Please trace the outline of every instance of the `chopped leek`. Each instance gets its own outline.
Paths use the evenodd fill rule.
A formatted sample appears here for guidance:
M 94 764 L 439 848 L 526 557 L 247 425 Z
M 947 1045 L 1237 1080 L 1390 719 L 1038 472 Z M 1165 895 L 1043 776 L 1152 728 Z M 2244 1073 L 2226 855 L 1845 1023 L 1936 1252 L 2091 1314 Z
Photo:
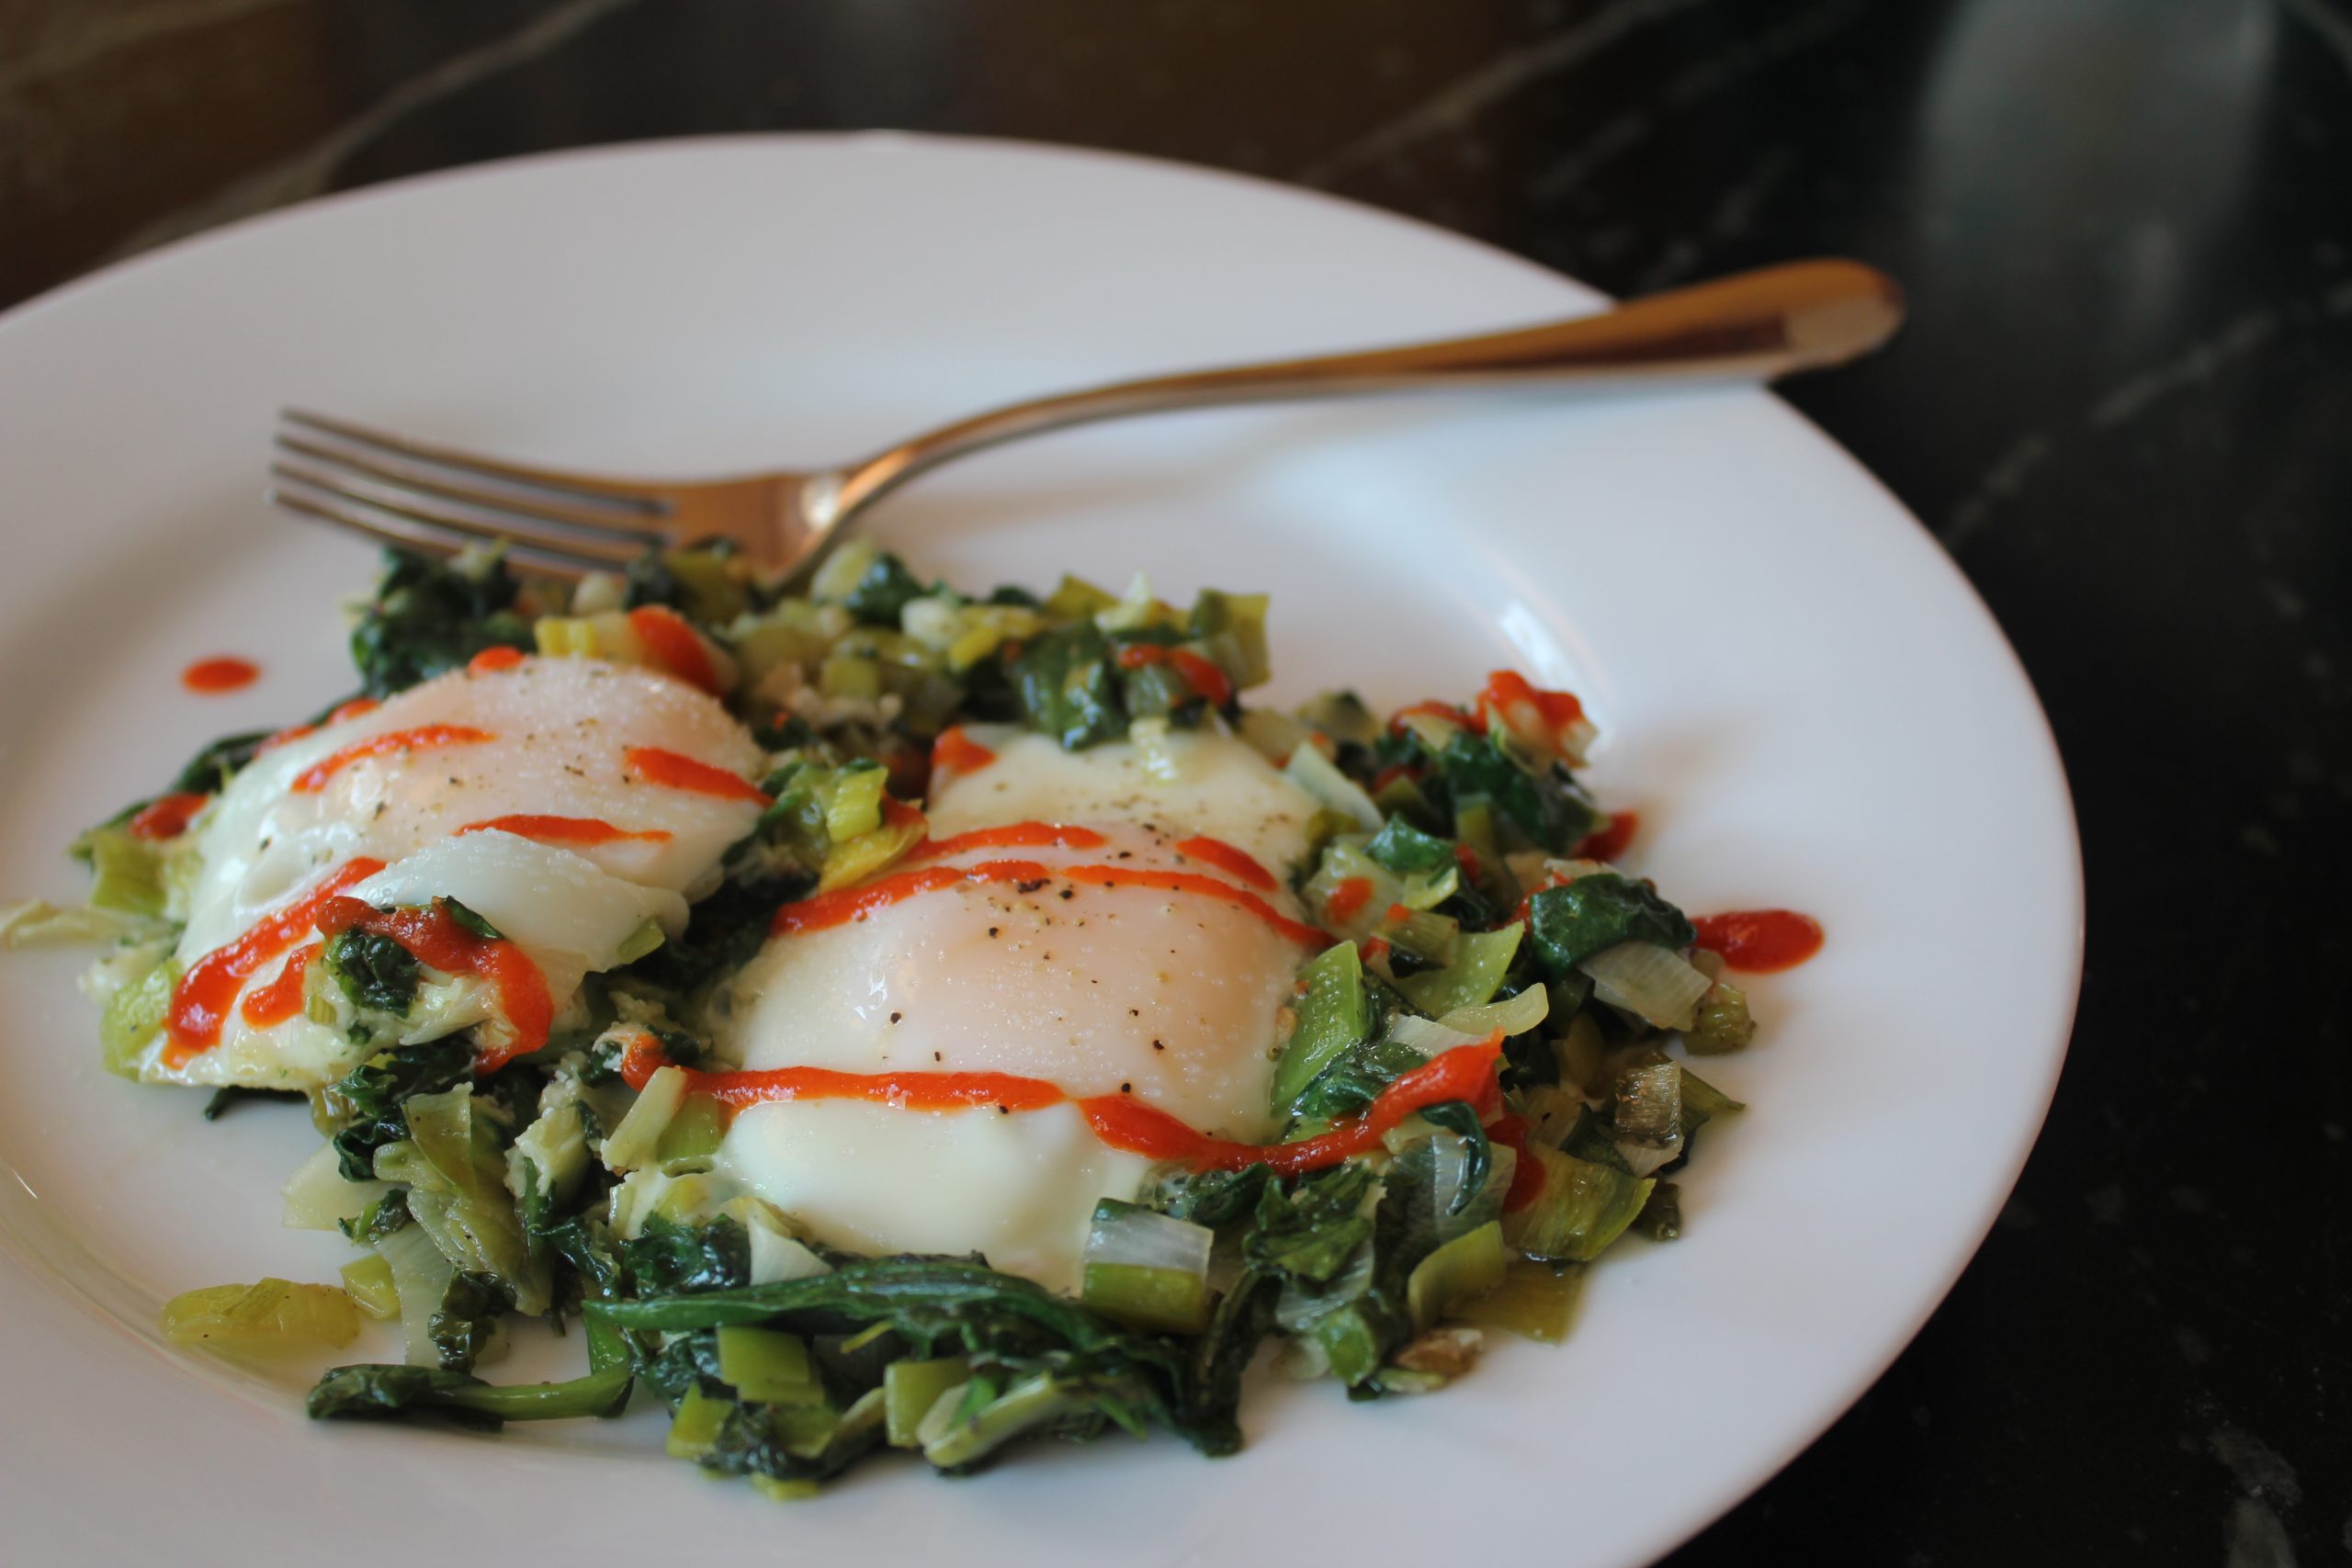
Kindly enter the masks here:
M 1503 1218 L 1504 1236 L 1517 1249 L 1535 1258 L 1578 1262 L 1590 1261 L 1620 1235 L 1638 1215 L 1655 1183 L 1531 1141 L 1526 1151 L 1544 1169 L 1544 1184 L 1532 1201 Z
M 1293 750 L 1283 773 L 1321 806 L 1351 818 L 1366 832 L 1377 831 L 1383 825 L 1383 816 L 1371 798 L 1313 745 L 1300 745 Z
M 135 837 L 125 828 L 103 827 L 85 832 L 74 847 L 74 852 L 88 861 L 96 875 L 87 901 L 92 908 L 152 919 L 164 917 L 167 906 L 164 863 L 167 852 L 164 842 Z
M 1526 929 L 1522 923 L 1515 921 L 1492 931 L 1462 933 L 1453 962 L 1442 967 L 1401 978 L 1397 989 L 1421 1012 L 1439 1016 L 1489 1002 L 1505 979 Z
M 1641 939 L 1622 942 L 1582 960 L 1577 966 L 1593 980 L 1598 998 L 1637 1014 L 1661 1029 L 1686 1029 L 1691 1024 L 1695 1009 L 1711 986 L 1705 976 L 1669 950 Z
M 1338 943 L 1317 955 L 1301 970 L 1300 984 L 1305 987 L 1296 1008 L 1297 1022 L 1276 1064 L 1271 1091 L 1271 1108 L 1277 1112 L 1286 1110 L 1325 1068 L 1363 1040 L 1371 1027 L 1370 1008 L 1357 945 L 1350 942 Z
M 1497 1031 L 1510 1038 L 1539 1027 L 1550 1013 L 1550 998 L 1545 987 L 1529 986 L 1509 999 L 1449 1010 L 1436 1021 L 1442 1028 L 1479 1040 Z
M 105 1067 L 119 1076 L 136 1077 L 140 1060 L 164 1025 L 181 973 L 177 963 L 161 962 L 144 972 L 140 978 L 119 988 L 107 1000 L 101 1016 L 99 1029 Z
M 1106 1199 L 1097 1204 L 1084 1255 L 1082 1298 L 1091 1308 L 1137 1326 L 1187 1334 L 1205 1326 L 1209 1300 L 1206 1278 L 1214 1234 L 1209 1228 L 1130 1203 Z
M 663 1132 L 684 1100 L 687 1080 L 684 1070 L 666 1065 L 654 1072 L 626 1115 L 606 1137 L 603 1150 L 604 1164 L 616 1172 L 627 1172 L 653 1162 Z
M 745 1400 L 763 1403 L 803 1404 L 822 1403 L 826 1395 L 805 1341 L 797 1336 L 748 1325 L 723 1325 L 716 1331 L 718 1375 Z
M 1558 1343 L 1566 1337 L 1582 1291 L 1584 1265 L 1556 1265 L 1526 1258 L 1510 1260 L 1499 1282 L 1486 1292 L 1456 1303 L 1449 1314 L 1459 1321 L 1502 1329 L 1544 1343 Z
M 887 1440 L 891 1447 L 911 1449 L 922 1446 L 917 1432 L 925 1416 L 949 1394 L 960 1390 L 972 1377 L 969 1365 L 962 1357 L 921 1360 L 909 1359 L 891 1361 L 885 1369 L 884 1385 Z
M 1744 991 L 1718 978 L 1699 1000 L 1692 1021 L 1682 1036 L 1687 1049 L 1694 1055 L 1703 1055 L 1726 1054 L 1742 1050 L 1752 1041 L 1756 1029 Z
M 673 1458 L 696 1461 L 713 1451 L 733 1406 L 729 1401 L 705 1393 L 698 1385 L 690 1385 L 678 1404 L 665 1441 L 665 1451 Z
M 232 1285 L 201 1289 L 178 1295 L 165 1304 L 162 1316 L 163 1333 L 175 1344 L 205 1344 L 217 1348 L 266 1348 L 305 1344 L 339 1346 L 349 1343 L 358 1331 L 358 1313 L 349 1295 L 337 1287 L 300 1284 L 267 1277 L 252 1286 Z
M 340 1270 L 345 1292 L 366 1316 L 380 1321 L 397 1318 L 400 1314 L 397 1291 L 390 1267 L 379 1254 L 372 1253 L 343 1265 Z
M 1447 1314 L 1456 1302 L 1489 1291 L 1503 1281 L 1507 1258 L 1501 1224 L 1492 1220 L 1443 1244 L 1416 1265 L 1408 1278 L 1407 1287 L 1408 1309 L 1416 1327 L 1425 1329 Z
M 704 1167 L 718 1148 L 725 1133 L 725 1116 L 718 1101 L 707 1097 L 684 1099 L 661 1133 L 654 1152 L 654 1160 L 663 1170 L 677 1174 L 700 1165 Z
M 288 1228 L 334 1231 L 345 1222 L 357 1221 L 376 1201 L 391 1190 L 390 1184 L 382 1181 L 354 1182 L 341 1175 L 339 1154 L 331 1143 L 323 1144 L 298 1168 L 280 1190 L 285 1204 L 282 1224 Z

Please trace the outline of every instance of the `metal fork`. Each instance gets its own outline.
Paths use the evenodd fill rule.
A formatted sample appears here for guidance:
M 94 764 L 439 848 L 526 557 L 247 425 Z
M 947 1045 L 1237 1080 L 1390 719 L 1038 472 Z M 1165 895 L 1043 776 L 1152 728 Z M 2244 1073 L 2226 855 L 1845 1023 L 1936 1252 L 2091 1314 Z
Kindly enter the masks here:
M 1679 378 L 1767 378 L 1840 364 L 1883 344 L 1903 319 L 1900 289 L 1880 272 L 1854 261 L 1824 259 L 1769 267 L 1633 300 L 1605 312 L 1490 334 L 1126 381 L 1015 403 L 970 416 L 840 467 L 701 480 L 631 479 L 532 468 L 399 437 L 316 413 L 284 410 L 269 499 L 278 506 L 413 550 L 446 556 L 469 545 L 503 539 L 515 565 L 563 576 L 625 568 L 649 549 L 725 539 L 772 571 L 802 568 L 880 497 L 919 473 L 985 446 L 1080 423 L 1161 410 L 1374 391 Z

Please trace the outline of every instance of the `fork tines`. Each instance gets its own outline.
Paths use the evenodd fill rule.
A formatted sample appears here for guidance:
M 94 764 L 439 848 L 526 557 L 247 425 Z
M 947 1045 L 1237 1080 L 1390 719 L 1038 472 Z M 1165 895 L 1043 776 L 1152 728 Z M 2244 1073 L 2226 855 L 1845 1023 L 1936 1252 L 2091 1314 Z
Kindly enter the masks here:
M 571 576 L 594 570 L 621 569 L 668 540 L 662 525 L 670 509 L 657 497 L 408 440 L 306 412 L 282 410 L 269 500 L 298 514 L 350 527 L 401 547 L 445 557 L 469 546 L 506 540 L 508 558 L 524 568 Z

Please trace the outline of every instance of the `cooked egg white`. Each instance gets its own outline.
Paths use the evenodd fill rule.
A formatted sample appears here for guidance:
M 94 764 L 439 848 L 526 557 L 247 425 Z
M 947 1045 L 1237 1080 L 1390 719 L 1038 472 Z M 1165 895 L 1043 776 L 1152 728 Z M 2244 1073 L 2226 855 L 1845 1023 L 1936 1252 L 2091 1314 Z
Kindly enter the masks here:
M 1032 819 L 1093 829 L 1102 845 L 971 849 L 930 863 L 958 866 L 1011 857 L 1040 863 L 1043 880 L 965 882 L 878 908 L 864 919 L 775 938 L 743 974 L 726 1042 L 749 1069 L 808 1066 L 851 1071 L 1001 1072 L 1050 1080 L 1074 1098 L 1128 1093 L 1206 1133 L 1258 1140 L 1276 1130 L 1267 1103 L 1272 1065 L 1304 950 L 1256 913 L 1201 893 L 1071 884 L 1054 871 L 1091 863 L 1239 879 L 1176 848 L 1198 834 L 1246 851 L 1282 883 L 1303 852 L 1315 804 L 1244 743 L 1218 730 L 1177 734 L 1147 751 L 1124 741 L 1070 753 L 1045 736 L 975 731 L 997 760 L 942 785 L 929 813 L 933 840 Z M 922 1111 L 838 1100 L 763 1103 L 739 1113 L 718 1156 L 722 1171 L 837 1245 L 872 1250 L 984 1251 L 995 1264 L 1064 1288 L 1075 1284 L 1087 1219 L 1098 1197 L 1134 1197 L 1147 1162 L 1102 1146 L 1077 1110 Z M 1284 886 L 1248 889 L 1290 919 L 1302 914 Z
M 594 660 L 534 658 L 497 672 L 454 671 L 410 689 L 372 710 L 268 750 L 243 770 L 192 828 L 198 865 L 175 958 L 186 968 L 241 935 L 356 856 L 385 862 L 385 869 L 349 890 L 370 904 L 408 905 L 452 896 L 490 921 L 543 970 L 559 1011 L 587 973 L 612 965 L 619 943 L 653 919 L 673 937 L 684 929 L 688 900 L 717 882 L 722 852 L 751 829 L 755 805 L 655 785 L 633 775 L 625 762 L 628 748 L 658 747 L 747 777 L 759 766 L 760 750 L 714 698 L 665 674 Z M 219 1045 L 174 1070 L 152 1049 L 141 1075 L 151 1081 L 303 1088 L 322 1085 L 347 1068 L 355 1049 L 341 1030 L 300 1017 L 266 1028 L 252 1027 L 232 1009 Z M 492 739 L 355 758 L 311 792 L 294 787 L 312 766 L 373 737 L 437 726 L 467 727 Z M 546 843 L 506 831 L 458 829 L 520 815 L 594 818 L 628 832 L 668 835 L 582 845 Z M 487 998 L 477 1008 L 445 1009 L 424 1032 L 444 1033 L 487 1015 Z M 266 985 L 280 966 L 273 961 L 252 978 Z

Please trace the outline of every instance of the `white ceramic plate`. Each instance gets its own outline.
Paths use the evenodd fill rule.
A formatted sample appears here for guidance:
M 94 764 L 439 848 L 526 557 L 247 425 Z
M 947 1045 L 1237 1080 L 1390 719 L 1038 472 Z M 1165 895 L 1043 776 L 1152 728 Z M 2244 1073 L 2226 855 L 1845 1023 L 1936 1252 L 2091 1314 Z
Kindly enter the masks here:
M 2034 696 L 1986 611 L 1915 521 L 1845 454 L 1767 394 L 1734 389 L 1609 401 L 1525 396 L 1195 414 L 1102 426 L 1005 448 L 912 486 L 874 525 L 922 569 L 969 584 L 1147 571 L 1180 603 L 1203 583 L 1273 591 L 1278 697 L 1351 681 L 1381 704 L 1468 690 L 1502 663 L 1583 694 L 1607 735 L 1594 783 L 1646 823 L 1632 863 L 1694 910 L 1780 904 L 1815 912 L 1830 933 L 1820 959 L 1753 987 L 1764 1034 L 1708 1074 L 1753 1106 L 1690 1170 L 1685 1239 L 1612 1252 L 1566 1348 L 1508 1344 L 1442 1396 L 1351 1407 L 1333 1387 L 1265 1384 L 1244 1407 L 1250 1450 L 1209 1463 L 1172 1439 L 1036 1449 L 972 1482 L 883 1463 L 788 1511 L 661 1457 L 659 1417 L 467 1436 L 306 1423 L 299 1373 L 243 1372 L 163 1346 L 155 1308 L 179 1289 L 268 1273 L 332 1280 L 341 1241 L 278 1228 L 276 1184 L 310 1145 L 299 1111 L 254 1106 L 206 1125 L 197 1094 L 132 1088 L 102 1075 L 73 953 L 0 959 L 0 1551 L 10 1562 L 551 1561 L 1073 1563 L 1501 1561 L 1632 1564 L 1680 1540 L 1765 1479 L 1858 1396 L 1920 1325 L 1980 1241 L 2038 1129 L 2066 1040 L 2079 968 L 2079 860 L 2064 782 Z M 1372 210 L 1226 175 L 1098 154 L 879 136 L 705 141 L 571 154 L 435 176 L 310 205 L 111 269 L 0 320 L 0 735 L 6 749 L 0 890 L 71 898 L 81 886 L 61 846 L 217 732 L 288 722 L 346 689 L 336 598 L 366 583 L 368 549 L 268 514 L 257 500 L 273 410 L 289 401 L 527 458 L 626 471 L 715 471 L 841 457 L 967 409 L 1097 378 L 1502 326 L 1594 307 L 1593 293 L 1512 258 Z M 214 651 L 256 658 L 266 678 L 228 698 L 184 694 L 175 671 Z

